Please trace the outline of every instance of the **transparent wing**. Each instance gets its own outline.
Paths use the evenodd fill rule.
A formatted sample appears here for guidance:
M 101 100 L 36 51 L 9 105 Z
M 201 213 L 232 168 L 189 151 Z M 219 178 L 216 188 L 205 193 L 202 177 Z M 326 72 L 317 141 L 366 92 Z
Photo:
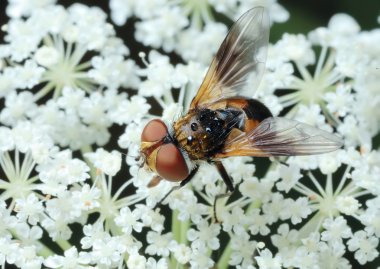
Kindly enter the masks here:
M 262 121 L 255 129 L 248 133 L 243 132 L 235 133 L 226 141 L 224 149 L 217 157 L 221 158 L 231 156 L 285 156 L 308 155 L 320 154 L 330 152 L 338 149 L 343 146 L 343 141 L 338 137 L 330 133 L 306 124 L 284 118 L 276 117 L 271 117 Z
M 197 94 L 191 102 L 190 109 L 200 106 L 204 106 L 218 100 L 237 95 L 248 95 L 252 96 L 260 81 L 264 71 L 269 37 L 270 23 L 267 11 L 262 7 L 257 7 L 248 11 L 239 18 L 232 27 L 220 47 L 210 66 L 205 78 Z

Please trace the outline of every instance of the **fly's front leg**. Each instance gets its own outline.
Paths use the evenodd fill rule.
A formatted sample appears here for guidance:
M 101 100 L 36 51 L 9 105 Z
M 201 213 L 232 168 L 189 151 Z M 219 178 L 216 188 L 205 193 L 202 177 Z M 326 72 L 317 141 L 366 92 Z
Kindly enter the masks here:
M 219 173 L 227 187 L 228 191 L 232 193 L 234 190 L 233 182 L 231 178 L 228 174 L 224 166 L 221 161 L 215 161 L 214 163 Z
M 197 172 L 199 168 L 199 166 L 196 166 L 186 178 L 182 181 L 181 181 L 180 185 L 176 186 L 173 187 L 161 200 L 157 203 L 153 209 L 155 209 L 174 191 L 179 189 L 184 186 L 191 181 L 191 180 Z
M 218 200 L 222 198 L 229 197 L 234 192 L 235 188 L 234 188 L 232 179 L 228 174 L 224 166 L 221 161 L 219 161 L 214 162 L 214 163 L 218 171 L 227 187 L 228 191 L 227 193 L 219 194 L 215 196 L 213 207 L 214 215 L 215 222 L 219 223 L 216 212 L 217 212 L 216 208 Z

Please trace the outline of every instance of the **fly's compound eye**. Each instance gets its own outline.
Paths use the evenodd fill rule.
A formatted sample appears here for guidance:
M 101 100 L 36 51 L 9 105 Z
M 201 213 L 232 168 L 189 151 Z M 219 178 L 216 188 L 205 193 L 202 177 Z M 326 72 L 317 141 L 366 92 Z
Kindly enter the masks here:
M 144 128 L 141 135 L 141 141 L 146 142 L 153 142 L 161 140 L 167 135 L 168 131 L 167 127 L 163 121 L 159 119 L 155 119 L 150 121 L 149 121 Z
M 161 146 L 158 151 L 156 161 L 156 168 L 159 175 L 163 178 L 170 181 L 178 182 L 184 180 L 188 176 L 189 172 L 186 162 L 180 150 L 172 143 L 168 143 Z

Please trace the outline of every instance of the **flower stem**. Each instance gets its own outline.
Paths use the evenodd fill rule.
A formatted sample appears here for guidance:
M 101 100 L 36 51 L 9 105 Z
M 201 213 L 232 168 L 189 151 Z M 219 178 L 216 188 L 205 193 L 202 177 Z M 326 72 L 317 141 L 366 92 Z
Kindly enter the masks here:
M 181 239 L 181 224 L 178 219 L 179 210 L 174 210 L 172 213 L 172 231 L 174 239 L 176 242 L 180 243 Z M 173 255 L 171 255 L 170 262 L 170 268 L 176 268 L 177 266 L 177 262 Z
M 181 231 L 180 236 L 180 243 L 187 244 L 187 232 L 190 226 L 190 224 L 189 220 L 185 221 L 184 221 L 180 223 L 181 227 L 180 226 Z
M 55 253 L 49 248 L 45 245 L 40 242 L 40 247 L 42 247 L 38 250 L 38 254 L 41 256 L 47 258 L 45 257 L 53 256 Z
M 231 241 L 230 243 L 229 241 L 223 252 L 221 257 L 219 259 L 217 263 L 217 264 L 216 268 L 221 269 L 227 269 L 229 266 L 228 262 L 232 253 L 231 245 Z
M 61 248 L 61 249 L 65 251 L 66 250 L 72 247 L 72 245 L 66 240 L 57 240 L 56 242 Z
M 174 210 L 172 214 L 172 231 L 174 239 L 174 240 L 180 244 L 186 244 L 187 242 L 187 232 L 190 226 L 190 221 L 188 220 L 184 221 L 180 221 L 178 218 L 179 212 L 178 210 Z M 177 262 L 173 255 L 172 254 L 170 261 L 170 268 L 182 268 L 183 266 L 177 263 Z

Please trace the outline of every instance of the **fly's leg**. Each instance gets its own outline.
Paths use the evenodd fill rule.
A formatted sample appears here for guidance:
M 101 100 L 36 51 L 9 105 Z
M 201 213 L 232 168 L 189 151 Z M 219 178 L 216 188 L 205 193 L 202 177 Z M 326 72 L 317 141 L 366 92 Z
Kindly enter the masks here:
M 218 200 L 224 198 L 228 197 L 234 193 L 235 188 L 234 188 L 232 179 L 228 174 L 224 166 L 221 161 L 217 161 L 216 160 L 215 165 L 219 173 L 227 187 L 228 191 L 227 193 L 221 194 L 216 195 L 214 200 L 213 209 L 214 216 L 215 222 L 219 223 L 217 222 L 219 222 L 216 211 L 217 212 L 216 208 Z
M 155 209 L 159 206 L 158 205 L 162 204 L 162 203 L 172 192 L 181 188 L 191 181 L 191 180 L 197 172 L 199 168 L 199 166 L 196 166 L 186 178 L 182 181 L 181 181 L 180 185 L 176 186 L 173 187 L 161 200 L 157 203 L 153 209 Z
M 215 161 L 214 163 L 219 173 L 227 187 L 228 191 L 232 193 L 234 190 L 233 182 L 231 178 L 228 174 L 224 166 L 221 161 Z

